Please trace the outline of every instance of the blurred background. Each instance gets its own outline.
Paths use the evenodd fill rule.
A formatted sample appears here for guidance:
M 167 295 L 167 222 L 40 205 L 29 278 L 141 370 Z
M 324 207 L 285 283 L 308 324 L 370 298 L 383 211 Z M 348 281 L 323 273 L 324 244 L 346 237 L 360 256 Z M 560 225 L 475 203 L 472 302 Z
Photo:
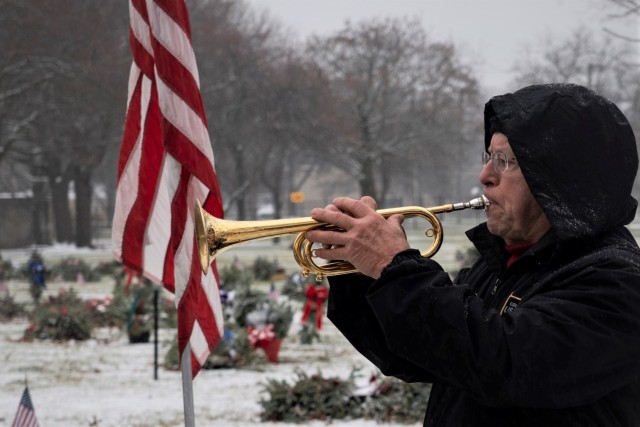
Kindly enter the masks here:
M 187 0 L 202 92 L 226 218 L 245 220 L 301 216 L 341 195 L 373 195 L 382 207 L 413 205 L 429 206 L 465 201 L 480 194 L 477 178 L 483 146 L 483 104 L 492 96 L 540 82 L 573 82 L 589 86 L 615 101 L 640 133 L 640 0 Z M 182 426 L 184 418 L 178 358 L 175 296 L 112 260 L 110 238 L 131 60 L 127 0 L 0 0 L 0 342 L 0 426 L 12 420 L 28 379 L 39 419 L 49 426 Z M 330 421 L 307 421 L 307 426 L 337 426 L 420 425 L 429 388 L 389 383 L 326 320 L 320 329 L 326 291 L 313 277 L 303 278 L 291 254 L 290 239 L 284 238 L 275 246 L 269 239 L 241 246 L 218 258 L 225 332 L 194 384 L 195 412 L 200 423 L 225 427 L 256 425 L 292 426 L 320 414 Z M 485 213 L 467 210 L 442 218 L 446 236 L 442 249 L 433 257 L 451 274 L 474 261 L 476 254 L 462 231 L 483 220 Z M 301 415 L 297 400 L 280 401 L 286 387 L 282 379 L 305 387 L 300 399 L 314 410 Z M 274 328 L 273 341 L 252 344 L 249 335 L 269 323 Z M 424 221 L 406 222 L 407 234 L 418 246 Z M 382 400 L 365 398 L 383 388 Z M 640 220 L 630 227 L 640 240 Z M 60 405 L 60 395 L 73 405 Z
M 189 0 L 192 35 L 226 218 L 247 220 L 307 215 L 311 207 L 322 206 L 338 195 L 374 195 L 381 207 L 440 204 L 465 200 L 480 194 L 477 182 L 482 146 L 482 107 L 490 96 L 515 90 L 526 84 L 555 81 L 580 83 L 599 91 L 617 103 L 638 131 L 640 124 L 640 5 L 635 0 L 485 1 L 418 1 Z M 131 59 L 128 36 L 127 1 L 45 0 L 0 0 L 0 249 L 65 243 L 81 247 L 108 246 L 115 194 L 117 164 L 126 109 L 128 76 Z

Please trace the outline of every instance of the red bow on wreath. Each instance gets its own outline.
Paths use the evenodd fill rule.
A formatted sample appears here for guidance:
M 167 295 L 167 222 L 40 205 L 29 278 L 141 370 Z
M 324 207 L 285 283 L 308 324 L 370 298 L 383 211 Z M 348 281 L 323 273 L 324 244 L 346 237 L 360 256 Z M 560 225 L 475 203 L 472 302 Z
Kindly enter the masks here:
M 257 329 L 252 326 L 248 326 L 248 337 L 249 341 L 253 348 L 264 348 L 275 339 L 275 334 L 273 331 L 274 324 L 267 324 L 265 327 Z
M 316 327 L 320 330 L 322 326 L 323 308 L 323 302 L 328 298 L 328 289 L 324 287 L 311 284 L 309 284 L 305 292 L 306 296 L 307 297 L 301 321 L 302 323 L 306 322 L 311 312 L 311 310 L 315 308 L 316 320 Z

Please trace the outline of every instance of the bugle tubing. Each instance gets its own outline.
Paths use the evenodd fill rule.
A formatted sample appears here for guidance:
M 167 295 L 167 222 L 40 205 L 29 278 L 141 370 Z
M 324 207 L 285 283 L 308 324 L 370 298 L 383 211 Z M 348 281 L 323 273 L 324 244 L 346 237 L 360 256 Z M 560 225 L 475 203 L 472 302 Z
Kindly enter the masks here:
M 293 243 L 294 258 L 301 268 L 305 277 L 310 273 L 315 273 L 319 281 L 325 276 L 353 273 L 358 271 L 349 263 L 341 261 L 334 261 L 318 266 L 313 260 L 313 243 L 305 239 L 305 231 L 317 228 L 338 230 L 335 226 L 319 222 L 309 217 L 254 221 L 243 221 L 225 220 L 215 217 L 204 210 L 199 201 L 196 201 L 195 212 L 195 230 L 202 273 L 207 273 L 211 261 L 221 253 L 237 245 L 252 241 L 292 234 L 298 234 Z M 384 209 L 376 211 L 386 218 L 395 214 L 403 214 L 405 218 L 422 217 L 432 225 L 424 232 L 428 237 L 433 238 L 433 244 L 421 255 L 425 257 L 432 257 L 440 248 L 443 236 L 442 225 L 436 215 L 464 209 L 486 209 L 490 203 L 486 197 L 482 196 L 468 202 L 447 204 L 428 208 L 412 206 Z

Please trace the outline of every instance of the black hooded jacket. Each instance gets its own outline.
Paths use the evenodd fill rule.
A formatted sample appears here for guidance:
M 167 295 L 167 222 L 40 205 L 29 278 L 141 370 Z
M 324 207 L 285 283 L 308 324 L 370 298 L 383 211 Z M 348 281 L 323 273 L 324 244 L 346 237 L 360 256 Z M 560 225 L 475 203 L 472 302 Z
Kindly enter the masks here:
M 613 104 L 585 88 L 574 85 L 538 85 L 489 100 L 485 108 L 486 148 L 494 131 L 505 133 L 531 190 L 550 221 L 553 229 L 508 267 L 504 241 L 490 233 L 484 223 L 466 233 L 482 256 L 471 268 L 461 271 L 454 283 L 440 265 L 412 249 L 398 254 L 377 281 L 360 275 L 331 277 L 328 316 L 350 342 L 385 373 L 410 382 L 433 382 L 424 426 L 640 426 L 640 250 L 625 226 L 635 216 L 636 202 L 630 195 L 638 164 L 635 138 L 627 121 Z

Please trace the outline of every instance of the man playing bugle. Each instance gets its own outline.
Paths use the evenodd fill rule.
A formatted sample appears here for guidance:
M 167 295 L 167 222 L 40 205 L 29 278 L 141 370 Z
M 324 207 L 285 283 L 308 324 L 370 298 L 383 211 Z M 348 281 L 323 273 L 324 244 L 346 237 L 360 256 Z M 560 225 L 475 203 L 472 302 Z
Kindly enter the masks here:
M 628 121 L 613 103 L 585 87 L 568 84 L 533 85 L 489 100 L 485 107 L 485 133 L 483 165 L 479 178 L 489 202 L 486 222 L 466 232 L 481 257 L 452 280 L 439 264 L 410 248 L 401 226 L 401 214 L 386 219 L 376 212 L 376 202 L 371 198 L 337 198 L 331 205 L 311 211 L 313 219 L 338 226 L 342 231 L 319 229 L 306 232 L 307 239 L 323 246 L 314 252 L 320 258 L 349 261 L 362 273 L 331 277 L 328 316 L 355 348 L 387 374 L 409 382 L 433 383 L 424 422 L 424 426 L 607 426 L 640 426 L 640 248 L 626 227 L 634 218 L 638 202 L 630 195 L 638 167 L 636 140 Z

